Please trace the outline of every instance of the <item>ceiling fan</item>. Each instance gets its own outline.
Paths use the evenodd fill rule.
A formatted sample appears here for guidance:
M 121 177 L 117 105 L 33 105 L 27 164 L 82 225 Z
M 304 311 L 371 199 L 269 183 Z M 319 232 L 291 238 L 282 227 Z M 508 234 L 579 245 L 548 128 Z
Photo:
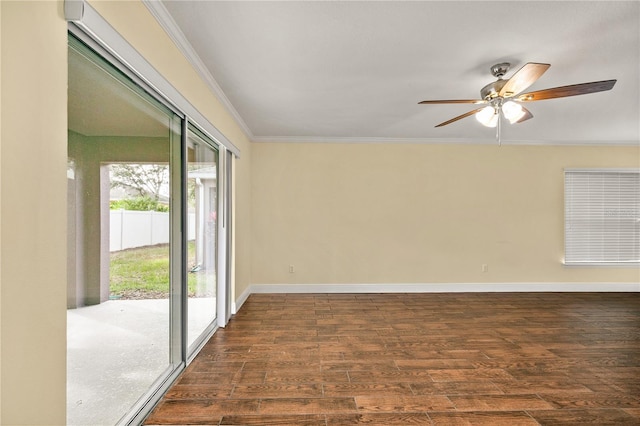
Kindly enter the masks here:
M 488 105 L 473 110 L 436 125 L 435 127 L 441 127 L 452 123 L 464 118 L 474 115 L 479 122 L 488 127 L 500 127 L 500 117 L 502 116 L 512 124 L 523 122 L 533 117 L 530 111 L 519 103 L 587 94 L 610 90 L 618 80 L 600 81 L 564 86 L 525 93 L 521 93 L 540 78 L 551 65 L 540 63 L 527 63 L 508 79 L 503 79 L 511 64 L 506 62 L 491 66 L 491 74 L 498 79 L 484 87 L 480 91 L 481 99 L 448 100 L 425 100 L 418 104 L 477 104 Z

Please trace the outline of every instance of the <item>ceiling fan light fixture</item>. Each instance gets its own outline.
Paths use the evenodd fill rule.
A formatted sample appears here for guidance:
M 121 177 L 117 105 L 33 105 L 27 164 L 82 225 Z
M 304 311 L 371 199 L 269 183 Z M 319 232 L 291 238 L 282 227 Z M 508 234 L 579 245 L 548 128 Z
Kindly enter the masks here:
M 512 124 L 518 122 L 525 114 L 525 112 L 521 105 L 515 102 L 511 101 L 506 101 L 502 106 L 502 111 L 506 119 Z
M 500 119 L 501 115 L 512 124 L 519 123 L 533 118 L 531 112 L 519 103 L 581 95 L 611 90 L 615 84 L 617 80 L 597 81 L 539 90 L 527 93 L 522 93 L 540 78 L 540 77 L 550 66 L 549 64 L 528 62 L 507 79 L 502 78 L 510 68 L 510 63 L 500 63 L 491 67 L 491 72 L 497 80 L 483 87 L 480 92 L 482 99 L 427 100 L 418 103 L 423 104 L 490 104 L 486 107 L 472 110 L 436 125 L 435 127 L 442 127 L 475 114 L 477 121 L 487 127 L 498 127 L 498 137 L 500 130 Z
M 487 127 L 494 127 L 497 125 L 498 115 L 498 111 L 492 106 L 487 106 L 475 114 L 477 121 Z

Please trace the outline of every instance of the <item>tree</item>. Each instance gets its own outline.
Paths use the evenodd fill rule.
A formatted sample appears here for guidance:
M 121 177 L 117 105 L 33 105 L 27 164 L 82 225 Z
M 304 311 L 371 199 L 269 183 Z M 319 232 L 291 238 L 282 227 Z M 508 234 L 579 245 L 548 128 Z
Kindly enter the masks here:
M 167 187 L 169 175 L 169 169 L 167 165 L 151 164 L 111 164 L 111 188 L 122 188 L 126 190 L 131 191 L 140 197 L 146 197 L 150 198 L 157 203 L 160 199 L 161 191 Z

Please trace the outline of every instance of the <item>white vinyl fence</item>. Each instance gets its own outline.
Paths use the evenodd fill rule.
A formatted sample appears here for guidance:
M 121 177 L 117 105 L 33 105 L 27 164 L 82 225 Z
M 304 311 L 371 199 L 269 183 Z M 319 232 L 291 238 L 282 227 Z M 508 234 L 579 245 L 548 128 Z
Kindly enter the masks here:
M 164 212 L 146 211 L 110 210 L 110 252 L 131 248 L 169 243 L 169 213 Z M 189 213 L 189 221 L 188 240 L 195 239 L 195 213 Z

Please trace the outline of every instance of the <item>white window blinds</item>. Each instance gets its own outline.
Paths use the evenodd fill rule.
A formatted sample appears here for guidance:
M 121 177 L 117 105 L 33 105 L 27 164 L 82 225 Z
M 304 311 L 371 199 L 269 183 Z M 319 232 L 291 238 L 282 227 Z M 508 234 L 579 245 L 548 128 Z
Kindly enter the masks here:
M 640 170 L 592 169 L 594 170 L 565 170 L 565 265 L 618 265 L 640 263 Z

